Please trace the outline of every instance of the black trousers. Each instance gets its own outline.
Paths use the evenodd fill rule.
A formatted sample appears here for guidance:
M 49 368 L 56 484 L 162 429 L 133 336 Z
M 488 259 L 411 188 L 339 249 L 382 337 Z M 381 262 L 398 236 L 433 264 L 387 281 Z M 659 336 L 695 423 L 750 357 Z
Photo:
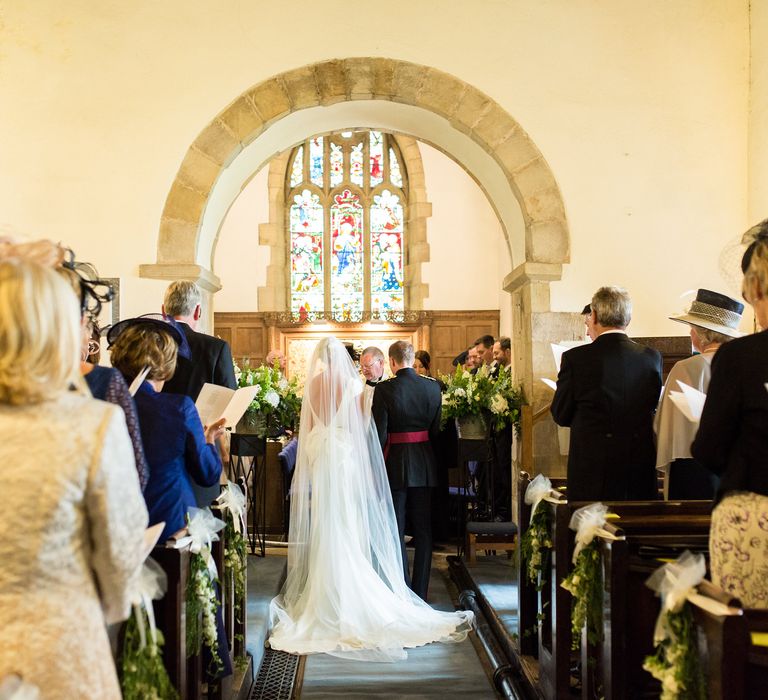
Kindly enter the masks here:
M 431 511 L 432 487 L 411 487 L 392 491 L 393 503 L 399 533 L 405 580 L 407 584 L 420 598 L 427 600 L 433 543 L 432 536 Z M 410 577 L 407 554 L 404 540 L 406 519 L 408 520 L 415 550 L 413 569 Z
M 719 487 L 719 478 L 693 459 L 678 459 L 672 461 L 668 467 L 669 471 L 669 479 L 668 496 L 669 500 L 713 500 Z

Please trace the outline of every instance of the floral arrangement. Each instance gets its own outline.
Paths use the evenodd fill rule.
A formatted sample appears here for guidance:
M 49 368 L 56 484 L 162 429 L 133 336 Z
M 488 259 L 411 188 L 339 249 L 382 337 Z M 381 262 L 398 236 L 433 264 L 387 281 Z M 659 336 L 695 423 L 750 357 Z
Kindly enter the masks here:
M 239 387 L 254 386 L 258 387 L 256 394 L 248 409 L 248 413 L 257 413 L 267 417 L 272 417 L 277 424 L 283 428 L 292 429 L 297 421 L 301 408 L 301 401 L 299 394 L 298 382 L 295 378 L 288 380 L 282 373 L 277 362 L 272 366 L 262 365 L 252 369 L 246 359 L 242 368 L 235 363 L 234 368 L 235 376 Z
M 453 375 L 441 375 L 440 378 L 445 386 L 442 403 L 442 413 L 443 421 L 452 418 L 460 418 L 472 415 L 479 415 L 490 419 L 492 425 L 498 432 L 511 423 L 519 435 L 520 427 L 520 408 L 524 401 L 522 387 L 514 384 L 510 372 L 502 370 L 495 374 L 491 366 L 483 365 L 473 374 L 459 365 Z
M 156 626 L 152 601 L 160 598 L 165 594 L 167 587 L 167 578 L 164 571 L 153 559 L 148 558 L 143 565 L 132 601 L 133 613 L 125 624 L 119 663 L 122 696 L 127 700 L 178 700 L 178 692 L 171 682 L 163 663 L 162 648 L 164 641 L 162 633 Z
M 603 639 L 602 618 L 602 607 L 601 600 L 603 583 L 602 562 L 600 554 L 598 540 L 594 539 L 580 550 L 574 569 L 561 583 L 562 587 L 569 591 L 573 597 L 571 612 L 572 649 L 578 650 L 580 646 L 580 640 L 582 629 L 586 626 L 587 639 L 590 644 L 595 644 Z
M 171 683 L 163 663 L 162 654 L 162 647 L 164 643 L 162 632 L 156 629 L 147 637 L 145 631 L 149 623 L 147 611 L 143 605 L 135 605 L 133 614 L 126 623 L 121 659 L 121 689 L 123 700 L 178 700 L 179 696 L 177 690 Z
M 643 668 L 662 683 L 662 700 L 675 700 L 679 698 L 702 700 L 707 697 L 706 685 L 698 650 L 697 637 L 689 597 L 695 601 L 696 588 L 704 578 L 706 567 L 703 555 L 685 551 L 674 562 L 670 562 L 657 569 L 646 582 L 647 586 L 655 591 L 661 598 L 662 603 L 654 634 L 655 653 L 645 658 Z M 731 614 L 729 608 L 723 605 L 721 614 Z
M 534 511 L 528 528 L 521 539 L 521 552 L 522 560 L 525 564 L 528 579 L 540 592 L 544 587 L 546 583 L 545 573 L 553 543 L 551 537 L 551 509 L 544 507 L 537 507 Z
M 216 613 L 220 605 L 216 588 L 218 577 L 215 563 L 211 554 L 211 543 L 219 539 L 217 532 L 224 528 L 225 523 L 215 518 L 209 508 L 201 509 L 189 507 L 187 517 L 187 534 L 175 543 L 175 548 L 190 550 L 190 561 L 189 574 L 186 587 L 186 643 L 188 656 L 195 655 L 201 652 L 203 644 L 208 648 L 211 655 L 211 666 L 209 670 L 215 675 L 224 667 L 218 652 L 216 620 Z
M 675 700 L 679 698 L 689 698 L 697 700 L 703 700 L 707 697 L 705 683 L 697 646 L 696 632 L 689 602 L 684 603 L 679 611 L 667 613 L 665 620 L 671 635 L 658 645 L 654 654 L 646 657 L 643 666 L 652 676 L 661 682 L 662 688 L 661 700 Z
M 243 604 L 245 599 L 247 558 L 246 545 L 244 534 L 245 530 L 245 496 L 239 485 L 229 481 L 216 501 L 225 517 L 225 524 L 224 577 L 226 588 L 234 592 L 234 614 L 238 622 L 242 621 Z

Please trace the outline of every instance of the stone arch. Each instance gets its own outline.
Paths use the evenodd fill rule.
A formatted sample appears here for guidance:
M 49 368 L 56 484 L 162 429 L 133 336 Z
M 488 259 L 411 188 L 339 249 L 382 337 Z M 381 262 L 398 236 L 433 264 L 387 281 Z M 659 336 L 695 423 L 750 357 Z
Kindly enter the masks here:
M 376 128 L 412 136 L 443 151 L 464 167 L 485 192 L 500 221 L 506 237 L 513 268 L 502 284 L 511 295 L 515 375 L 522 380 L 529 401 L 537 405 L 548 399 L 545 388 L 534 378 L 553 375 L 554 369 L 549 344 L 551 337 L 567 338 L 573 331 L 573 314 L 551 313 L 549 283 L 561 279 L 562 265 L 570 260 L 570 242 L 563 198 L 550 167 L 528 134 L 502 106 L 467 82 L 431 67 L 387 58 L 357 57 L 324 61 L 290 70 L 256 84 L 223 109 L 201 132 L 189 148 L 171 186 L 161 216 L 156 263 L 140 266 L 141 277 L 160 279 L 195 278 L 206 292 L 207 325 L 211 327 L 211 295 L 222 287 L 211 266 L 219 227 L 241 187 L 253 173 L 275 156 L 311 133 L 357 127 Z M 554 425 L 538 425 L 535 440 L 536 459 L 543 457 L 549 467 L 563 462 L 555 453 Z M 312 125 L 298 131 L 301 115 Z M 240 166 L 248 154 L 253 159 L 246 170 Z
M 290 309 L 290 301 L 288 297 L 289 275 L 287 236 L 285 226 L 285 176 L 291 151 L 287 150 L 270 161 L 267 181 L 269 208 L 269 221 L 259 225 L 259 243 L 270 247 L 270 262 L 267 268 L 266 286 L 258 288 L 258 311 L 282 311 Z M 422 264 L 429 261 L 429 245 L 427 239 L 427 219 L 431 214 L 431 203 L 427 201 L 426 185 L 421 155 L 416 138 L 395 134 L 395 138 L 403 159 L 408 177 L 408 229 L 405 274 L 408 293 L 408 309 L 421 310 L 425 299 L 429 296 L 428 285 L 422 281 Z
M 260 82 L 231 103 L 205 127 L 188 150 L 168 194 L 161 217 L 156 264 L 141 266 L 140 276 L 165 279 L 177 278 L 180 273 L 198 278 L 205 288 L 215 292 L 221 285 L 209 267 L 216 236 L 202 243 L 201 228 L 210 198 L 222 173 L 235 161 L 240 153 L 277 123 L 298 111 L 345 102 L 378 100 L 410 105 L 447 119 L 451 128 L 467 137 L 494 160 L 519 206 L 524 222 L 524 261 L 519 261 L 510 284 L 521 275 L 549 280 L 561 278 L 561 264 L 569 261 L 569 238 L 563 200 L 550 167 L 522 127 L 493 99 L 458 78 L 430 67 L 387 58 L 344 58 L 325 61 L 297 68 Z M 488 196 L 493 206 L 499 211 L 501 197 Z

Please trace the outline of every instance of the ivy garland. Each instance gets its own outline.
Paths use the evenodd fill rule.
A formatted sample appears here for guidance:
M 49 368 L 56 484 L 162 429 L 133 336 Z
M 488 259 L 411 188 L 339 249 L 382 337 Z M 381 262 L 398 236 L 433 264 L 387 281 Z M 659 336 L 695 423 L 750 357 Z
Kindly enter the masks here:
M 234 516 L 230 514 L 226 521 L 225 532 L 224 575 L 225 584 L 228 590 L 234 590 L 234 615 L 237 622 L 242 622 L 243 602 L 245 598 L 246 576 L 247 557 L 246 552 L 246 543 L 243 534 L 234 527 Z
M 522 560 L 525 564 L 528 580 L 535 585 L 538 591 L 542 591 L 546 583 L 545 573 L 553 543 L 551 539 L 551 510 L 541 504 L 536 509 L 531 519 L 529 527 L 524 534 L 521 540 L 521 552 Z
M 599 541 L 596 537 L 580 551 L 573 570 L 561 583 L 562 587 L 569 591 L 573 597 L 571 615 L 572 649 L 579 650 L 581 633 L 586 623 L 587 640 L 591 644 L 595 644 L 602 640 L 603 636 L 601 599 L 603 584 L 602 562 L 599 549 Z
M 143 606 L 134 606 L 134 612 L 126 623 L 120 664 L 121 689 L 124 700 L 178 700 L 179 696 L 177 690 L 171 683 L 163 663 L 162 648 L 164 641 L 161 631 L 156 629 L 157 644 L 153 640 L 151 634 L 147 634 L 144 647 L 142 648 L 137 616 L 142 615 L 145 630 L 149 630 L 148 616 Z
M 192 553 L 190 559 L 190 570 L 186 590 L 186 603 L 187 607 L 186 624 L 186 636 L 187 652 L 190 656 L 201 652 L 203 643 L 209 649 L 211 656 L 211 675 L 217 675 L 224 667 L 218 652 L 216 620 L 216 612 L 219 606 L 215 584 L 216 580 L 212 578 L 202 553 Z
M 661 700 L 676 700 L 680 698 L 703 700 L 707 697 L 705 681 L 698 652 L 695 627 L 689 602 L 685 602 L 679 612 L 666 612 L 666 625 L 670 633 L 669 637 L 658 644 L 654 655 L 647 656 L 642 667 L 662 684 Z

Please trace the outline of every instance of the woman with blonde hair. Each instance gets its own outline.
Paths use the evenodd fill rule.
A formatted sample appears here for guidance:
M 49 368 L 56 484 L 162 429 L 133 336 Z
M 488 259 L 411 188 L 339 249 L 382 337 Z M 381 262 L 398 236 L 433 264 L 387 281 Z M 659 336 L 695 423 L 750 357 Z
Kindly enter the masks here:
M 3 506 L 0 519 L 0 679 L 13 673 L 39 688 L 44 698 L 121 698 L 105 624 L 127 618 L 133 584 L 141 567 L 147 516 L 136 473 L 132 449 L 122 412 L 112 405 L 86 397 L 80 374 L 80 315 L 77 300 L 65 281 L 50 269 L 17 258 L 0 261 L 0 481 L 3 485 Z
M 742 260 L 744 298 L 753 308 L 761 332 L 730 341 L 719 349 L 712 361 L 712 375 L 699 429 L 691 448 L 692 456 L 721 479 L 710 531 L 710 563 L 713 582 L 740 599 L 746 607 L 768 608 L 768 429 L 768 329 L 768 270 L 768 219 L 747 231 L 744 242 L 749 244 Z

